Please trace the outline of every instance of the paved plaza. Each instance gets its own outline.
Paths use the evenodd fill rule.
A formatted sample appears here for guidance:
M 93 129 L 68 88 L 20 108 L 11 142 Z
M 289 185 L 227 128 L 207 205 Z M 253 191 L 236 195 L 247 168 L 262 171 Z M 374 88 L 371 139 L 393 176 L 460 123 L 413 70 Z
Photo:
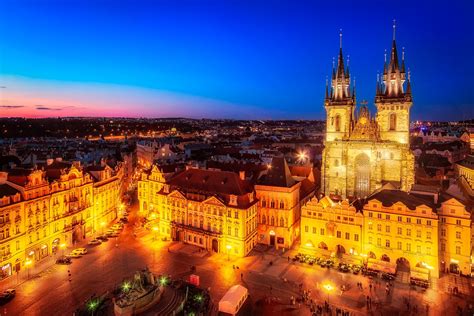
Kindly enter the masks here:
M 390 295 L 385 295 L 385 282 L 372 280 L 373 288 L 369 288 L 369 279 L 361 275 L 345 274 L 338 271 L 288 260 L 288 256 L 293 257 L 298 251 L 290 250 L 283 253 L 260 246 L 256 247 L 248 257 L 240 258 L 219 254 L 212 255 L 193 246 L 180 243 L 160 240 L 144 229 L 135 230 L 132 213 L 132 220 L 116 240 L 112 239 L 98 246 L 88 246 L 89 253 L 68 266 L 54 265 L 54 258 L 50 258 L 36 268 L 3 281 L 2 287 L 16 287 L 17 293 L 15 299 L 6 305 L 2 311 L 8 315 L 72 315 L 76 307 L 95 294 L 99 295 L 110 290 L 125 278 L 130 276 L 138 269 L 148 266 L 152 272 L 171 275 L 175 279 L 187 279 L 191 272 L 191 266 L 196 266 L 196 274 L 200 276 L 201 287 L 209 290 L 215 307 L 230 286 L 239 283 L 250 289 L 250 306 L 245 313 L 264 315 L 311 315 L 308 302 L 322 305 L 325 301 L 335 308 L 343 309 L 355 315 L 427 315 L 453 315 L 462 310 L 462 315 L 471 315 L 467 308 L 474 302 L 469 279 L 451 275 L 432 281 L 431 287 L 424 293 L 418 289 L 411 289 L 407 283 L 394 282 Z M 455 297 L 447 291 L 456 285 L 462 293 Z M 310 292 L 307 302 L 298 302 L 304 291 Z M 334 288 L 329 292 L 322 286 L 330 281 Z M 368 309 L 366 305 L 367 295 L 371 298 L 372 308 Z M 296 299 L 295 304 L 289 304 L 292 296 Z M 362 290 L 356 286 L 357 282 L 362 282 Z M 346 286 L 346 291 L 340 291 L 341 284 Z M 68 269 L 71 274 L 71 281 L 68 280 Z M 410 303 L 410 310 L 406 309 Z

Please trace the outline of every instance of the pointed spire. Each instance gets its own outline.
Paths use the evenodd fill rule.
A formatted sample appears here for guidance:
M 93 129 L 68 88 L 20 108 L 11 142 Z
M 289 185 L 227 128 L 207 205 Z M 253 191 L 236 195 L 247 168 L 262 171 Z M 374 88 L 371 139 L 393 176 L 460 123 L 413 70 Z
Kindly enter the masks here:
M 385 48 L 384 53 L 384 72 L 382 73 L 387 74 L 387 51 Z
M 402 47 L 402 67 L 401 72 L 405 72 L 405 47 Z
M 393 41 L 395 41 L 396 29 L 396 21 L 397 20 L 393 19 Z
M 332 79 L 335 79 L 335 73 L 336 75 L 335 70 L 335 57 L 333 57 L 332 60 Z
M 336 71 L 337 77 L 339 77 L 345 75 L 344 62 L 342 48 L 342 29 L 340 29 L 340 49 L 338 58 L 337 73 Z

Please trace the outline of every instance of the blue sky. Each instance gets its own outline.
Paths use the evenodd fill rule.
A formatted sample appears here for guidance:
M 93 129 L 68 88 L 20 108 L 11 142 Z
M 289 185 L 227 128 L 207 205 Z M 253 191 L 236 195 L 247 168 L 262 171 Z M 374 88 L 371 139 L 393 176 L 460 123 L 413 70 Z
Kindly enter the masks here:
M 37 116 L 58 115 L 83 115 L 178 116 L 274 119 L 324 118 L 323 98 L 326 75 L 330 75 L 332 59 L 338 53 L 339 29 L 343 29 L 343 53 L 350 56 L 351 74 L 356 77 L 358 101 L 366 99 L 373 104 L 377 71 L 382 70 L 384 49 L 390 49 L 392 34 L 392 19 L 397 19 L 397 43 L 400 51 L 405 46 L 407 66 L 411 69 L 414 100 L 412 119 L 452 120 L 474 118 L 474 92 L 470 78 L 474 70 L 474 28 L 471 15 L 474 10 L 473 1 L 336 1 L 138 1 L 44 1 L 2 0 L 0 4 L 0 87 L 0 116 L 25 115 Z M 101 102 L 86 96 L 90 87 L 100 94 Z M 45 108 L 51 107 L 52 112 L 36 110 L 39 102 Z M 127 102 L 121 102 L 123 94 L 128 93 Z M 171 98 L 180 102 L 167 102 Z

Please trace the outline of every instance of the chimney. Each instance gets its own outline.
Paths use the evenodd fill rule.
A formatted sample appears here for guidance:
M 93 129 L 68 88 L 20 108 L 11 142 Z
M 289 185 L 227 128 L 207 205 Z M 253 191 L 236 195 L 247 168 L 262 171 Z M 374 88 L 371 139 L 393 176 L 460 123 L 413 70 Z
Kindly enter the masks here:
M 245 171 L 239 171 L 239 176 L 241 180 L 245 180 Z

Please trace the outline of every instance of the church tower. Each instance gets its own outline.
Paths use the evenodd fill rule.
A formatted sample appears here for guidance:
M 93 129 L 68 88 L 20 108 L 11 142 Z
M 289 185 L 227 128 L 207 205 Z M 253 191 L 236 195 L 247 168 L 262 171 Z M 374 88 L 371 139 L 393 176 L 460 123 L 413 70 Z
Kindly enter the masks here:
M 331 87 L 329 92 L 328 82 L 326 82 L 325 107 L 327 116 L 326 121 L 326 141 L 340 140 L 345 137 L 349 136 L 351 130 L 355 106 L 355 91 L 351 91 L 351 80 L 349 70 L 349 66 L 345 67 L 342 46 L 342 30 L 340 33 L 340 46 L 338 59 L 336 68 L 333 60 L 333 66 L 331 80 Z
M 377 78 L 375 104 L 377 108 L 377 115 L 376 119 L 380 129 L 380 136 L 382 140 L 388 140 L 406 144 L 410 143 L 409 142 L 410 109 L 412 105 L 412 99 L 410 81 L 410 73 L 405 73 L 404 49 L 402 52 L 401 66 L 399 62 L 395 38 L 396 25 L 394 20 L 393 29 L 393 36 L 390 60 L 387 64 L 387 54 L 385 54 L 385 58 L 383 75 Z M 406 91 L 404 87 L 406 81 Z

